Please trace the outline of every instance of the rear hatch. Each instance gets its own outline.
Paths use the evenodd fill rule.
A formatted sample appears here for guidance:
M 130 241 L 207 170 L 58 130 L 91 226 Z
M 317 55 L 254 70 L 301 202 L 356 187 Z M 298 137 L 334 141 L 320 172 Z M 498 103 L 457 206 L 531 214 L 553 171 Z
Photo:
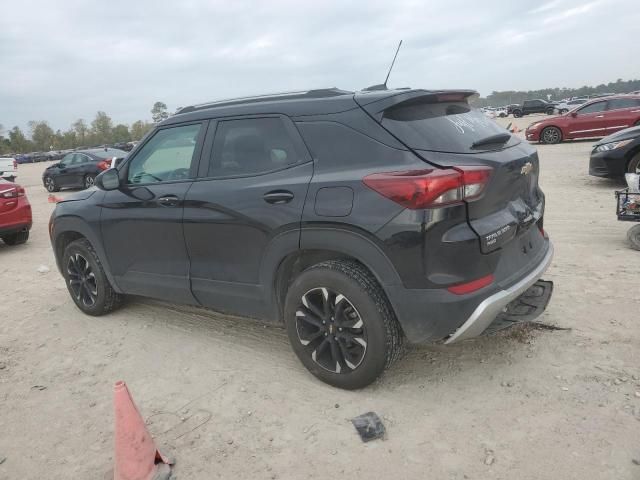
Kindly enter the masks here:
M 470 107 L 467 100 L 476 93 L 472 91 L 430 91 L 410 90 L 375 99 L 364 94 L 356 95 L 356 101 L 377 121 L 388 131 L 425 161 L 437 167 L 482 166 L 491 167 L 492 173 L 481 197 L 467 203 L 468 223 L 477 235 L 482 253 L 490 253 L 504 246 L 517 236 L 524 235 L 537 221 L 541 229 L 544 197 L 538 185 L 539 162 L 536 150 L 478 111 Z M 533 242 L 530 247 L 531 253 L 541 247 L 543 242 Z

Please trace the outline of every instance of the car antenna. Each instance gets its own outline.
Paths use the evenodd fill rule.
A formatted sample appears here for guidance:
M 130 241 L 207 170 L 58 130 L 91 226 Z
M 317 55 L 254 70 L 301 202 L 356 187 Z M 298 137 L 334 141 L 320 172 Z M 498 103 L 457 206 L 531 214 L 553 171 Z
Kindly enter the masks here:
M 362 90 L 365 91 L 369 91 L 388 90 L 387 85 L 388 80 L 391 72 L 393 68 L 399 51 L 402 44 L 403 40 L 400 40 L 399 44 L 396 51 L 387 75 L 383 84 L 373 85 Z

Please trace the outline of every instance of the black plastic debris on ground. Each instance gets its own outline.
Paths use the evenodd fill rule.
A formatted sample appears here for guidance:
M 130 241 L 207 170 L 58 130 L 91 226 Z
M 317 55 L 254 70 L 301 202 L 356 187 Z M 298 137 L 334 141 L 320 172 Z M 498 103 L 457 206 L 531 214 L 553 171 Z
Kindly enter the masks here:
M 362 441 L 364 442 L 368 442 L 375 439 L 382 438 L 385 434 L 385 428 L 377 414 L 373 412 L 367 412 L 351 420 L 354 426 L 359 434 Z

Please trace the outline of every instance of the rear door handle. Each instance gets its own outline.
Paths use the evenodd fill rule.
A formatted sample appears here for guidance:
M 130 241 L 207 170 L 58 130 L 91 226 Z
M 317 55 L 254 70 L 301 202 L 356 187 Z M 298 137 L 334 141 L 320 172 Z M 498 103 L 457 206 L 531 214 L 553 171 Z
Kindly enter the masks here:
M 274 204 L 280 204 L 289 203 L 294 198 L 294 194 L 292 192 L 283 190 L 276 191 L 272 191 L 265 194 L 263 198 L 267 203 Z
M 166 207 L 174 207 L 178 205 L 179 203 L 179 199 L 177 196 L 173 195 L 165 195 L 167 196 L 160 197 L 157 201 L 161 206 Z

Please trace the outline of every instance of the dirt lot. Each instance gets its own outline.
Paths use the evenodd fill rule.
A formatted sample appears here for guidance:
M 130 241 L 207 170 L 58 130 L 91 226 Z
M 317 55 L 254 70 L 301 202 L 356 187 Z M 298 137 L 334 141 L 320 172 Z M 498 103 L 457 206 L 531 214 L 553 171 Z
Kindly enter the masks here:
M 556 246 L 556 257 L 545 278 L 555 281 L 555 294 L 541 322 L 571 328 L 567 331 L 518 330 L 453 346 L 415 347 L 375 385 L 360 392 L 338 391 L 315 380 L 295 359 L 282 330 L 192 309 L 134 300 L 112 315 L 98 319 L 83 315 L 73 304 L 55 267 L 46 225 L 52 208 L 39 179 L 45 164 L 21 165 L 18 181 L 26 187 L 35 213 L 31 240 L 23 247 L 0 246 L 1 309 L 0 313 L 0 479 L 102 479 L 112 467 L 112 384 L 125 379 L 159 443 L 177 458 L 176 475 L 181 479 L 241 478 L 264 479 L 343 478 L 520 479 L 640 479 L 640 430 L 640 330 L 638 326 L 640 254 L 626 246 L 626 224 L 615 221 L 613 191 L 620 183 L 587 176 L 588 156 L 592 142 L 577 142 L 553 146 L 540 146 L 541 184 L 548 198 L 545 226 Z M 362 444 L 348 419 L 371 410 L 380 413 L 387 427 L 387 440 Z M 517 120 L 522 127 L 534 120 L 528 117 Z M 36 271 L 42 264 L 50 268 L 48 274 Z

